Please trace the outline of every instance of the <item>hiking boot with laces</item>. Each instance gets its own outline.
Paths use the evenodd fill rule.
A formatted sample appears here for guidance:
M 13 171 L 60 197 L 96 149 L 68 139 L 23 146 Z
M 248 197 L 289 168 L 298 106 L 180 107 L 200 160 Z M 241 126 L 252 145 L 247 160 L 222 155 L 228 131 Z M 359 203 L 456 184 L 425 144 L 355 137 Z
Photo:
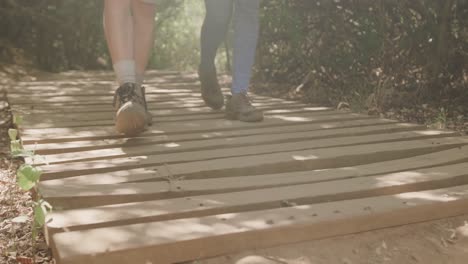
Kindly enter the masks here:
M 247 94 L 243 93 L 238 93 L 240 94 L 235 94 L 227 97 L 226 110 L 226 118 L 232 120 L 239 120 L 245 122 L 257 122 L 262 121 L 264 117 L 262 111 L 255 108 L 251 103 L 250 99 Z
M 210 69 L 205 69 L 200 66 L 198 72 L 199 77 L 201 85 L 201 91 L 202 97 L 206 105 L 215 110 L 221 109 L 224 105 L 224 99 L 217 77 L 216 69 L 214 66 Z
M 113 104 L 116 111 L 115 118 L 115 124 L 117 132 L 130 136 L 134 136 L 144 131 L 146 125 L 151 125 L 151 116 L 148 111 L 145 96 L 145 87 L 139 87 L 133 83 L 125 83 L 118 88 L 115 93 Z

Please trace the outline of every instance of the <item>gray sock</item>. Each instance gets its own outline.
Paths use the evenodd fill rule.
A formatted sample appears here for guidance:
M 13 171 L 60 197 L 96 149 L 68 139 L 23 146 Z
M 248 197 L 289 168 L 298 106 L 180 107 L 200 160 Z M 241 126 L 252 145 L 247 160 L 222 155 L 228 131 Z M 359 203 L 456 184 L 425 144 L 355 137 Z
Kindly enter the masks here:
M 118 84 L 121 85 L 125 83 L 135 83 L 137 82 L 136 71 L 135 61 L 133 60 L 123 60 L 116 62 L 113 66 L 117 79 Z

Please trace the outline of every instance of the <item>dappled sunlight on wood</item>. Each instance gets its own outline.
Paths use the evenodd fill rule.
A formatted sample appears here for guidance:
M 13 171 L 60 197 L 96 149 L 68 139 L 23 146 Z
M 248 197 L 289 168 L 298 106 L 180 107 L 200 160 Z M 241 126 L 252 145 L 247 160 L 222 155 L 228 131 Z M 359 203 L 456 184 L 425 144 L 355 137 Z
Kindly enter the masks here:
M 146 168 L 144 169 L 136 169 L 124 170 L 120 171 L 108 172 L 104 174 L 100 174 L 95 177 L 92 177 L 93 175 L 90 175 L 93 179 L 93 182 L 97 184 L 110 184 L 124 182 L 130 182 L 135 180 L 139 177 L 160 177 L 160 173 L 156 169 L 150 168 Z M 86 177 L 75 176 L 62 179 L 58 179 L 44 180 L 41 184 L 52 186 L 58 186 L 63 185 L 63 183 L 80 185 L 81 184 L 89 184 L 89 179 Z
M 164 145 L 165 147 L 170 148 L 175 148 L 180 147 L 180 144 L 174 143 L 168 143 Z
M 337 127 L 337 125 L 335 124 L 321 124 L 320 127 L 324 129 L 329 129 Z
M 460 195 L 459 193 L 452 194 L 447 192 L 434 190 L 435 191 L 429 191 L 418 193 L 405 193 L 399 194 L 396 196 L 405 200 L 415 200 L 413 199 L 422 200 L 435 201 L 446 202 L 453 201 L 457 200 Z M 411 202 L 405 202 L 407 204 Z
M 439 135 L 451 133 L 454 133 L 450 131 L 438 130 L 426 130 L 422 131 L 416 131 L 415 133 L 422 135 Z
M 268 117 L 268 118 L 279 119 L 284 121 L 295 122 L 306 122 L 315 120 L 313 118 L 299 117 L 290 116 L 278 115 L 273 115 Z
M 453 200 L 447 199 L 437 199 L 438 195 L 443 195 L 446 190 L 435 190 L 415 193 L 407 193 L 395 195 L 310 205 L 239 213 L 232 213 L 202 217 L 110 227 L 64 233 L 55 235 L 55 241 L 60 244 L 61 251 L 65 257 L 71 257 L 77 254 L 94 254 L 100 252 L 116 252 L 130 248 L 136 245 L 141 248 L 150 247 L 156 247 L 169 243 L 187 241 L 205 241 L 211 237 L 215 237 L 219 239 L 223 236 L 234 237 L 241 233 L 245 234 L 249 231 L 259 232 L 269 230 L 269 234 L 276 235 L 282 230 L 293 232 L 294 236 L 283 236 L 282 239 L 289 238 L 289 241 L 301 241 L 309 237 L 323 238 L 334 235 L 334 229 L 324 229 L 326 222 L 331 221 L 341 225 L 337 232 L 356 230 L 354 223 L 345 224 L 355 217 L 369 217 L 378 219 L 397 211 L 401 216 L 413 217 L 414 213 L 405 209 L 417 208 L 430 203 L 429 199 L 445 203 Z M 102 244 L 77 248 L 73 247 L 78 241 L 87 245 L 87 240 L 91 241 L 99 238 Z M 378 227 L 385 224 L 377 221 L 372 226 Z M 360 230 L 366 230 L 366 225 L 360 225 Z M 233 240 L 232 243 L 240 243 L 240 240 Z M 467 186 L 460 186 L 460 190 Z M 399 219 L 404 222 L 404 217 Z M 398 220 L 395 224 L 401 223 Z
M 114 133 L 112 105 L 105 103 L 112 99 L 113 82 L 104 81 L 96 87 L 88 87 L 94 80 L 63 82 L 61 88 L 70 92 L 64 93 L 52 84 L 43 84 L 47 92 L 37 95 L 37 102 L 28 102 L 18 93 L 12 97 L 21 110 L 31 107 L 31 116 L 25 120 L 25 130 L 22 135 L 27 148 L 36 149 L 48 159 L 48 165 L 41 161 L 37 165 L 44 170 L 40 187 L 43 197 L 55 205 L 48 228 L 63 257 L 79 254 L 108 256 L 126 250 L 137 251 L 142 248 L 159 249 L 169 244 L 200 242 L 199 246 L 214 239 L 233 238 L 238 247 L 255 240 L 255 236 L 240 243 L 235 237 L 247 237 L 259 232 L 280 242 L 301 237 L 308 239 L 369 229 L 369 224 L 352 224 L 360 219 L 370 219 L 388 214 L 394 223 L 405 223 L 409 220 L 391 217 L 394 212 L 405 212 L 409 207 L 418 210 L 426 205 L 439 206 L 434 202 L 456 202 L 457 186 L 438 193 L 423 190 L 466 183 L 466 141 L 449 131 L 425 130 L 425 126 L 398 122 L 357 114 L 336 111 L 330 108 L 253 95 L 254 104 L 265 112 L 266 120 L 255 124 L 223 119 L 223 111 L 213 111 L 204 105 L 195 82 L 174 75 L 150 79 L 147 97 L 155 124 L 137 137 L 131 138 Z M 336 229 L 316 228 L 337 221 L 342 224 Z M 76 250 L 70 240 L 91 245 Z M 44 88 L 32 85 L 25 88 L 33 92 Z M 79 90 L 88 88 L 92 91 L 87 95 L 80 94 Z M 99 246 L 85 241 L 99 238 Z M 286 229 L 289 236 L 277 236 Z M 381 222 L 371 220 L 373 227 Z M 295 228 L 305 228 L 301 233 Z
M 295 160 L 302 161 L 311 160 L 318 159 L 319 157 L 314 155 L 302 156 L 298 155 L 294 155 L 291 157 Z
M 311 111 L 327 111 L 332 110 L 331 108 L 327 107 L 305 107 L 304 110 Z
M 221 132 L 213 132 L 211 133 L 207 133 L 202 135 L 203 138 L 211 138 L 221 136 L 224 134 Z
M 377 180 L 380 182 L 376 185 L 380 187 L 399 185 L 412 183 L 424 180 L 430 180 L 432 176 L 436 176 L 445 175 L 447 174 L 437 173 L 438 172 L 424 174 L 419 172 L 415 172 L 407 171 L 405 172 L 400 172 L 387 175 L 380 177 Z

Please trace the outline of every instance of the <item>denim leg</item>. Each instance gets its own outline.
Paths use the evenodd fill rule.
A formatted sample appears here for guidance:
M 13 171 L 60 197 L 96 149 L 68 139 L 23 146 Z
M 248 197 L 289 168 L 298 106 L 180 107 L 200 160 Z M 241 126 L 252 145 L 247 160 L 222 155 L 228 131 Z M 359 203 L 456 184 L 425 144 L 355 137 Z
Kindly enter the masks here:
M 201 31 L 201 67 L 205 69 L 210 69 L 214 67 L 214 62 L 218 49 L 225 37 L 232 17 L 233 9 L 233 0 L 205 0 L 206 14 Z
M 254 63 L 259 31 L 259 10 L 260 0 L 235 0 L 234 9 L 234 33 L 233 56 L 233 84 L 231 89 L 233 94 L 238 93 L 244 93 L 248 92 L 249 85 L 252 73 L 252 68 Z

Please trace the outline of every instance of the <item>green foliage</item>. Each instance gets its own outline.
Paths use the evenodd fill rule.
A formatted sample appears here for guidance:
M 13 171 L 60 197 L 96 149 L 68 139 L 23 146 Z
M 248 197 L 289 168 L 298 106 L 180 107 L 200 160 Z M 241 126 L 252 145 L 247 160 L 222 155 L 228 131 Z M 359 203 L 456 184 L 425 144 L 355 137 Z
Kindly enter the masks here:
M 439 110 L 432 125 L 439 129 L 444 129 L 447 127 L 448 113 L 447 109 L 446 109 L 443 107 L 439 109 Z
M 467 100 L 466 84 L 468 52 L 468 1 L 441 1 L 404 0 L 400 1 L 359 1 L 355 0 L 345 1 L 314 0 L 308 1 L 290 1 L 272 0 L 263 2 L 262 30 L 260 39 L 257 70 L 257 77 L 266 82 L 282 83 L 286 82 L 300 84 L 308 76 L 305 88 L 310 101 L 335 104 L 341 101 L 365 101 L 373 92 L 383 108 L 400 107 L 398 98 L 391 98 L 396 94 L 403 94 L 420 100 L 463 97 Z M 388 96 L 390 100 L 384 100 L 383 95 Z M 365 98 L 355 98 L 359 94 Z
M 21 145 L 19 142 L 19 149 L 13 150 L 13 147 L 11 153 L 14 158 L 18 158 L 21 157 L 23 158 L 30 157 L 34 158 L 35 154 L 34 155 L 34 151 L 28 150 L 23 149 Z M 16 148 L 18 145 L 15 145 Z
M 9 129 L 8 132 L 10 140 L 10 144 L 11 154 L 14 158 L 23 157 L 32 157 L 34 156 L 34 152 L 29 150 L 26 150 L 23 148 L 21 140 L 17 139 L 18 135 L 18 130 L 16 129 Z M 17 124 L 21 124 L 22 120 L 22 117 L 14 117 L 14 123 Z
M 8 132 L 9 137 L 11 141 L 12 141 L 16 140 L 18 135 L 18 131 L 15 129 L 9 129 Z
M 23 190 L 26 191 L 34 190 L 35 198 L 35 202 L 33 208 L 34 214 L 32 230 L 32 246 L 35 247 L 35 243 L 38 232 L 38 230 L 44 226 L 47 213 L 51 211 L 52 207 L 49 203 L 42 199 L 40 194 L 37 189 L 40 178 L 43 172 L 40 168 L 36 167 L 32 164 L 23 164 L 18 168 L 16 173 L 18 186 Z M 21 141 L 18 137 L 18 130 L 14 129 L 9 129 L 8 133 L 10 138 L 11 154 L 12 158 L 25 157 L 30 157 L 34 163 L 41 156 L 35 155 L 33 151 L 25 150 L 22 145 Z M 14 116 L 14 125 L 19 126 L 22 122 L 22 116 Z M 13 220 L 22 223 L 27 220 L 25 216 L 19 216 Z
M 8 59 L 8 47 L 13 47 L 24 51 L 26 56 L 34 61 L 37 66 L 44 70 L 55 71 L 70 69 L 93 68 L 102 67 L 101 62 L 106 50 L 102 30 L 102 17 L 101 13 L 103 2 L 99 0 L 83 1 L 77 1 L 65 0 L 61 1 L 49 0 L 8 0 L 0 2 L 0 21 L 3 31 L 0 37 L 0 52 L 3 44 L 4 51 L 0 56 Z
M 37 203 L 34 208 L 34 221 L 36 225 L 37 226 L 39 227 L 44 225 L 45 223 L 45 219 L 46 215 L 45 215 L 46 213 L 43 208 L 40 204 L 41 203 Z
M 198 63 L 199 51 L 199 39 L 198 35 L 201 27 L 203 9 L 199 1 L 184 1 L 172 11 L 172 16 L 168 17 L 162 12 L 157 13 L 156 20 L 155 39 L 153 56 L 150 63 L 151 66 L 158 69 L 165 69 L 169 68 L 182 70 L 191 69 Z
M 263 82 L 300 84 L 308 77 L 303 89 L 308 100 L 321 103 L 354 102 L 365 102 L 371 95 L 380 107 L 385 109 L 403 107 L 395 94 L 403 94 L 415 103 L 433 98 L 438 101 L 458 99 L 468 101 L 466 77 L 468 73 L 468 1 L 447 0 L 443 1 L 405 0 L 398 1 L 372 0 L 357 0 L 339 1 L 321 0 L 299 1 L 270 0 L 262 2 L 261 34 L 257 58 L 256 77 Z M 78 1 L 66 0 L 8 0 L 0 2 L 0 22 L 3 30 L 0 36 L 0 59 L 8 57 L 9 47 L 23 50 L 42 69 L 54 71 L 62 70 L 111 68 L 102 27 L 103 0 Z M 154 51 L 149 64 L 149 68 L 187 70 L 195 70 L 199 59 L 199 33 L 204 13 L 203 0 L 160 0 L 157 5 Z M 219 70 L 223 70 L 226 59 L 223 53 L 218 62 Z
M 162 10 L 158 7 L 158 12 L 156 16 L 154 51 L 150 63 L 150 67 L 158 69 L 192 70 L 196 70 L 199 63 L 200 49 L 200 32 L 205 13 L 203 1 L 175 1 L 171 0 L 170 4 L 162 4 Z M 216 63 L 220 72 L 226 70 L 226 57 L 225 50 L 220 48 Z
M 27 164 L 23 164 L 17 171 L 17 178 L 18 184 L 23 190 L 27 191 L 33 188 L 39 182 L 42 171 L 39 169 Z
M 11 152 L 13 153 L 17 153 L 17 152 L 22 150 L 22 145 L 20 140 L 11 140 L 10 143 Z
M 104 0 L 79 1 L 67 0 L 62 1 L 50 0 L 33 1 L 29 0 L 8 0 L 0 3 L 0 23 L 4 32 L 0 36 L 0 61 L 13 56 L 10 52 L 11 48 L 24 50 L 27 57 L 32 58 L 38 67 L 44 70 L 52 71 L 111 68 L 111 61 L 109 57 L 102 24 L 103 18 L 102 13 Z M 199 48 L 199 32 L 204 14 L 203 1 L 167 0 L 159 0 L 157 4 L 157 13 L 155 19 L 155 33 L 154 52 L 149 64 L 150 68 L 166 69 L 191 70 L 195 69 L 198 64 Z M 221 55 L 220 60 L 224 60 Z
M 19 115 L 14 115 L 13 118 L 13 124 L 17 126 L 20 126 L 23 122 L 23 117 Z
M 41 227 L 45 224 L 46 220 L 46 214 L 52 211 L 52 207 L 49 203 L 42 199 L 41 199 L 35 203 L 34 212 L 35 218 L 34 216 L 34 221 L 36 225 L 36 226 Z

